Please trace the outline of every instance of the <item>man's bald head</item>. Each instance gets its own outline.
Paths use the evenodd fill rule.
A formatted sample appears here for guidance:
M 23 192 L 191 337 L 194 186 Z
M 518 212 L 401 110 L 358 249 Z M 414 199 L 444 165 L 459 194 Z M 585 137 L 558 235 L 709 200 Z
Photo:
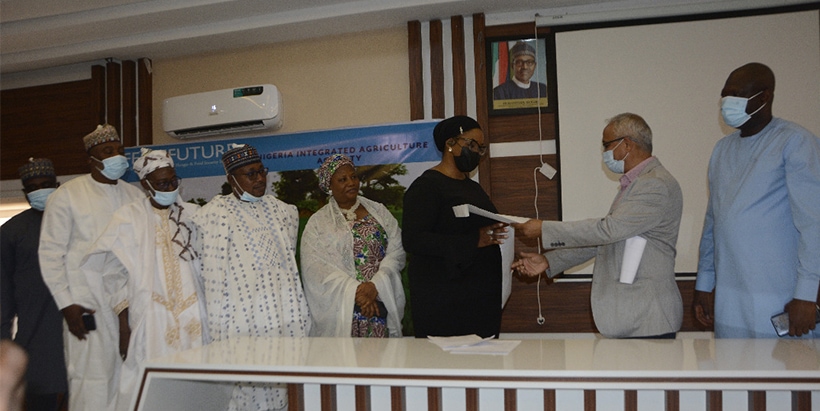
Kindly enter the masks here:
M 744 86 L 742 88 L 755 92 L 767 89 L 773 93 L 775 86 L 775 79 L 773 71 L 767 66 L 761 63 L 752 62 L 742 66 L 736 69 L 730 74 L 729 78 L 733 83 Z

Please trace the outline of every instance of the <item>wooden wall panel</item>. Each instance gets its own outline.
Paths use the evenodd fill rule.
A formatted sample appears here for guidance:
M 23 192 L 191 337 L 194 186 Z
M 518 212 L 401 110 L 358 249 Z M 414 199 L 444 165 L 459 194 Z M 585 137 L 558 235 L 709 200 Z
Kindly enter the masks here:
M 473 23 L 473 49 L 475 85 L 476 107 L 476 120 L 482 127 L 485 132 L 489 130 L 488 123 L 488 108 L 486 102 L 487 85 L 484 80 L 487 76 L 485 41 L 484 31 L 485 29 L 485 18 L 482 13 L 472 15 Z M 492 174 L 489 161 L 484 160 L 479 165 L 480 185 L 488 195 L 492 199 Z M 485 133 L 485 140 L 488 145 L 493 142 L 490 134 Z
M 122 121 L 121 117 L 122 103 L 121 64 L 114 62 L 107 62 L 106 67 L 106 123 L 112 125 L 118 132 L 122 133 Z
M 494 26 L 487 26 L 485 32 L 486 37 L 501 37 L 514 36 L 522 38 L 527 38 L 532 37 L 535 33 L 535 23 L 531 21 L 532 22 Z M 537 33 L 542 34 L 549 32 L 549 28 L 539 28 Z
M 410 21 L 408 24 L 408 46 L 409 68 L 409 82 L 410 116 L 410 120 L 419 120 L 424 118 L 424 102 L 423 98 L 424 94 L 422 46 L 421 23 L 418 21 Z
M 96 96 L 96 101 L 93 108 L 96 114 L 96 118 L 95 125 L 104 124 L 106 121 L 106 113 L 107 109 L 106 104 L 106 70 L 104 66 L 99 65 L 91 66 L 93 94 Z
M 6 180 L 19 178 L 16 170 L 30 157 L 46 157 L 52 160 L 58 175 L 88 173 L 87 158 L 81 138 L 94 129 L 98 123 L 98 97 L 95 93 L 96 86 L 93 79 L 57 84 L 7 90 L 0 93 L 0 155 L 1 179 Z
M 597 332 L 593 320 L 589 300 L 591 282 L 581 282 L 555 283 L 542 277 L 540 286 L 541 312 L 545 320 L 543 325 L 538 324 L 537 278 L 521 277 L 514 277 L 512 281 L 512 293 L 502 314 L 502 332 L 513 333 L 527 332 L 540 333 Z
M 490 118 L 489 125 L 494 143 L 524 141 L 539 141 L 539 136 L 538 123 L 536 114 L 528 115 L 514 115 L 494 116 Z M 556 140 L 557 134 L 556 115 L 553 113 L 541 113 L 541 128 L 544 140 Z
M 464 21 L 462 16 L 455 16 L 450 18 L 451 24 L 451 41 L 453 68 L 453 85 L 454 115 L 467 115 L 467 99 L 465 58 L 464 35 Z
M 528 156 L 524 157 L 493 158 L 491 164 L 493 178 L 492 183 L 493 201 L 500 213 L 535 218 L 534 200 L 535 192 L 533 177 L 533 172 L 536 167 L 540 167 L 541 163 L 538 156 Z M 557 179 L 549 180 L 538 172 L 536 179 L 538 186 L 538 207 L 540 220 L 558 220 L 558 192 L 559 188 Z M 553 165 L 556 161 L 556 155 L 545 155 L 544 159 Z
M 90 66 L 91 78 L 87 80 L 5 90 L 0 95 L 0 178 L 7 180 L 18 179 L 17 168 L 31 157 L 47 157 L 53 161 L 57 175 L 83 174 L 88 172 L 87 158 L 81 138 L 95 129 L 97 125 L 110 121 L 122 135 L 126 146 L 135 145 L 137 123 L 148 135 L 141 143 L 151 144 L 151 95 L 150 66 L 140 64 L 138 69 L 133 62 L 128 61 L 123 64 L 109 62 L 106 67 L 98 65 Z M 128 100 L 127 104 L 120 103 L 123 96 Z M 123 78 L 120 72 L 122 67 L 125 73 Z M 123 117 L 127 120 L 122 124 Z
M 431 92 L 432 101 L 431 105 L 433 118 L 445 118 L 445 112 L 444 75 L 442 24 L 440 20 L 432 20 L 429 25 L 430 50 Z
M 486 130 L 488 123 L 488 107 L 486 103 L 487 85 L 485 81 L 487 73 L 486 61 L 485 36 L 485 16 L 481 13 L 472 15 L 473 39 L 473 46 L 475 86 L 475 92 L 477 100 L 476 109 L 476 119 Z
M 137 83 L 136 62 L 132 61 L 123 61 L 122 66 L 122 127 L 120 132 L 123 144 L 127 146 L 135 146 L 137 141 Z
M 152 89 L 153 85 L 152 80 L 152 60 L 145 58 L 137 60 L 137 86 L 138 94 L 137 99 L 138 111 L 137 115 L 138 133 L 139 137 L 138 142 L 139 145 L 149 145 L 153 144 L 153 112 Z
M 591 312 L 590 300 L 591 282 L 555 282 L 542 276 L 540 285 L 541 311 L 546 323 L 542 325 L 537 324 L 538 308 L 537 278 L 514 276 L 512 282 L 512 293 L 502 315 L 502 332 L 513 333 L 548 333 L 597 332 Z M 691 308 L 695 281 L 691 280 L 677 281 L 682 297 L 684 313 L 681 331 L 711 331 L 697 324 Z

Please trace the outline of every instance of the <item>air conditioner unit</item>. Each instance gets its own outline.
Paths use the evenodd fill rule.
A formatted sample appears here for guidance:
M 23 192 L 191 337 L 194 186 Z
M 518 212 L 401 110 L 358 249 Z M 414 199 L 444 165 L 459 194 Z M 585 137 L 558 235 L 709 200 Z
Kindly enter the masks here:
M 167 98 L 163 104 L 163 130 L 173 137 L 183 139 L 255 130 L 276 129 L 282 126 L 282 100 L 277 88 L 270 84 L 219 90 Z

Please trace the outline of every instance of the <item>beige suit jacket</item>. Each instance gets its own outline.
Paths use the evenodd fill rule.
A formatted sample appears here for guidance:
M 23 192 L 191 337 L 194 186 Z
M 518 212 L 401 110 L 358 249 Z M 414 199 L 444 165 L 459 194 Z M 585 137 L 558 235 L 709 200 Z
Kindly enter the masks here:
M 653 156 L 640 174 L 613 203 L 608 214 L 604 218 L 567 222 L 544 221 L 542 225 L 542 245 L 553 250 L 544 254 L 549 261 L 551 276 L 589 260 L 595 258 L 590 301 L 596 326 L 604 336 L 615 338 L 650 336 L 676 332 L 680 329 L 683 313 L 682 301 L 675 279 L 675 266 L 676 246 L 682 211 L 682 192 L 677 181 Z M 639 235 L 647 240 L 634 282 L 630 284 L 619 283 L 626 239 Z

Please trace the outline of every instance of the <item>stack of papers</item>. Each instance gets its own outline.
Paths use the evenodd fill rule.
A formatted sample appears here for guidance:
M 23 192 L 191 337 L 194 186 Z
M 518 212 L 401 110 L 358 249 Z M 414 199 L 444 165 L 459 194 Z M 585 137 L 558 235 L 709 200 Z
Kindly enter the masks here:
M 446 337 L 428 336 L 428 340 L 441 348 L 445 351 L 455 354 L 477 354 L 500 355 L 505 355 L 511 352 L 520 342 L 519 340 L 496 340 L 493 336 L 481 339 L 478 335 L 472 334 L 470 335 Z

